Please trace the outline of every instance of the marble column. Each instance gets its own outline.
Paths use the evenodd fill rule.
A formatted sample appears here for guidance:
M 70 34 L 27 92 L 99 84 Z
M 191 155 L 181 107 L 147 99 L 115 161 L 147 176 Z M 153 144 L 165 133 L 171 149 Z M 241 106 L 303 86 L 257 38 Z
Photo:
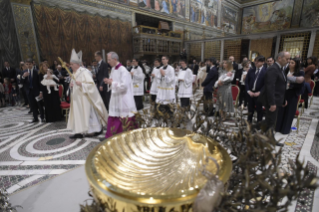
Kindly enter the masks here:
M 222 13 L 222 9 L 221 0 L 219 0 L 218 3 L 218 14 L 217 27 L 220 28 L 221 26 L 221 21 Z
M 220 62 L 222 62 L 224 57 L 224 40 L 221 40 L 221 44 L 220 57 Z
M 202 42 L 201 45 L 201 61 L 204 61 L 205 57 L 204 53 L 205 55 L 205 42 Z
M 277 35 L 276 43 L 275 54 L 274 56 L 276 57 L 279 52 L 280 43 L 281 37 L 280 33 L 279 35 Z
M 308 57 L 312 56 L 315 42 L 316 36 L 316 30 L 312 30 L 311 33 L 311 35 L 309 45 L 307 57 Z
M 33 18 L 30 4 L 32 0 L 11 0 L 11 5 L 14 17 L 15 26 L 22 60 L 25 60 L 29 58 L 33 59 L 38 65 L 40 61 L 39 50 L 36 35 Z

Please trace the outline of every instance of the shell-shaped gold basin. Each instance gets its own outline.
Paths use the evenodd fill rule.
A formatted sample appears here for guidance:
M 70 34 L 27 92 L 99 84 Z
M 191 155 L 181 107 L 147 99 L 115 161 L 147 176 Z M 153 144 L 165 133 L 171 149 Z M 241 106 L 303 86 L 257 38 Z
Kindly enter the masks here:
M 230 157 L 224 148 L 212 139 L 190 131 L 181 129 L 161 128 L 145 128 L 122 133 L 114 136 L 106 140 L 94 148 L 89 155 L 86 162 L 86 173 L 93 193 L 96 200 L 103 204 L 110 201 L 111 198 L 121 202 L 133 205 L 146 205 L 157 206 L 180 205 L 193 202 L 200 189 L 204 186 L 207 180 L 202 174 L 204 164 L 207 170 L 214 174 L 218 174 L 220 181 L 227 182 L 230 176 L 232 168 L 232 163 Z M 215 162 L 212 160 L 207 160 L 208 156 L 214 158 Z M 128 211 L 135 211 L 129 210 L 123 206 Z

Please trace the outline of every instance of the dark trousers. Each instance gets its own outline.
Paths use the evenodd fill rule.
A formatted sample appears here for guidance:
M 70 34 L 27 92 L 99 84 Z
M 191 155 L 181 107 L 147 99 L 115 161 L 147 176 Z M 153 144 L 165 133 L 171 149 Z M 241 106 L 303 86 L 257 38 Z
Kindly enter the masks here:
M 110 95 L 110 92 L 107 92 L 106 88 L 107 89 L 106 85 L 105 87 L 104 85 L 103 90 L 104 91 L 100 91 L 99 86 L 98 89 L 104 104 L 107 110 L 108 112 L 109 110 L 109 103 L 110 97 L 109 99 Z
M 247 104 L 247 95 L 249 94 L 247 94 L 245 85 L 240 85 L 240 92 L 239 101 L 239 105 L 240 107 L 243 103 L 246 108 Z
M 38 102 L 38 100 L 37 102 L 33 93 L 33 91 L 34 90 L 30 89 L 29 94 L 29 104 L 32 111 L 33 112 L 33 116 L 34 120 L 38 120 L 38 111 L 40 111 L 40 115 L 41 119 L 44 119 L 44 115 L 43 102 L 42 100 Z
M 267 105 L 265 107 L 266 112 L 265 117 L 265 131 L 266 133 L 269 129 L 274 130 L 276 122 L 278 110 L 278 106 L 277 106 L 275 111 L 273 112 L 269 111 L 270 107 L 271 106 Z
M 24 88 L 22 87 L 20 90 L 20 101 L 21 101 L 22 96 L 24 100 L 24 104 L 27 105 L 29 104 L 28 98 L 26 92 Z
M 134 98 L 137 110 L 142 110 L 144 108 L 143 101 L 143 96 L 134 96 Z
M 212 100 L 212 92 L 204 92 L 204 97 L 205 95 L 206 100 Z
M 190 104 L 190 98 L 180 98 L 181 103 L 181 107 L 188 107 Z
M 213 97 L 211 96 L 213 95 L 212 92 L 204 92 L 205 99 L 209 101 L 212 101 Z M 207 107 L 206 109 L 204 108 L 207 113 L 209 113 L 209 116 L 214 116 L 215 111 L 214 107 L 213 109 L 209 111 L 209 110 Z
M 248 95 L 247 94 L 248 106 L 248 111 L 249 113 L 248 118 L 247 120 L 251 123 L 252 123 L 252 119 L 255 111 L 257 111 L 257 122 L 263 121 L 262 120 L 263 114 L 262 105 L 259 101 L 258 103 L 258 97 L 251 97 Z
M 151 100 L 154 102 L 156 102 L 156 99 L 157 95 L 151 95 Z

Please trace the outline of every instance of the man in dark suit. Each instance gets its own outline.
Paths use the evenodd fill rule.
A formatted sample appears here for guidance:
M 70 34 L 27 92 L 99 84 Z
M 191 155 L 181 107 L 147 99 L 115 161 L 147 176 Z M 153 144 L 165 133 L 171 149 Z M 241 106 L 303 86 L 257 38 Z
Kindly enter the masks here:
M 202 83 L 203 88 L 204 86 L 204 95 L 207 101 L 212 99 L 213 88 L 215 83 L 218 79 L 218 71 L 216 65 L 216 59 L 212 57 L 206 62 L 210 69 L 205 80 Z
M 230 60 L 232 61 L 233 69 L 235 72 L 235 77 L 233 79 L 232 84 L 236 85 L 237 78 L 239 81 L 241 78 L 241 73 L 239 73 L 238 69 L 238 65 L 235 61 L 235 60 L 234 56 L 230 56 L 229 59 Z
M 271 67 L 274 63 L 274 61 L 273 57 L 268 57 L 267 60 L 267 68 Z
M 34 69 L 32 61 L 32 59 L 28 59 L 25 63 L 27 65 L 28 69 L 24 71 L 24 73 L 21 78 L 21 81 L 26 90 L 26 92 L 29 98 L 29 103 L 31 111 L 32 109 L 33 114 L 33 118 L 32 123 L 40 121 L 38 119 L 38 111 L 40 111 L 40 113 L 41 121 L 44 122 L 44 111 L 42 101 L 43 100 L 37 101 L 36 98 L 43 98 L 42 92 L 40 90 L 40 82 L 38 72 L 38 70 Z
M 261 122 L 262 120 L 263 114 L 262 105 L 261 103 L 257 101 L 260 94 L 260 92 L 263 88 L 264 86 L 264 79 L 267 69 L 263 65 L 266 59 L 262 56 L 258 56 L 255 60 L 256 68 L 250 68 L 248 72 L 245 81 L 246 90 L 248 94 L 247 96 L 248 106 L 248 111 L 249 113 L 248 118 L 248 122 L 252 123 L 252 119 L 254 114 L 254 111 L 257 111 L 257 122 Z
M 32 61 L 33 65 L 33 69 L 35 70 L 39 70 L 39 68 L 36 64 L 36 61 Z M 42 61 L 45 62 L 47 62 L 47 60 Z
M 109 109 L 109 104 L 110 96 L 110 92 L 107 91 L 107 86 L 104 82 L 103 79 L 105 78 L 109 78 L 109 65 L 105 62 L 102 59 L 102 53 L 99 51 L 98 50 L 95 54 L 95 58 L 97 62 L 98 60 L 98 65 L 96 76 L 97 86 L 104 103 L 105 106 L 108 111 Z
M 199 69 L 199 65 L 197 64 L 196 60 L 193 60 L 193 64 L 192 69 L 194 75 L 197 75 Z
M 1 81 L 3 84 L 3 79 L 6 78 L 8 78 L 9 79 L 11 83 L 16 83 L 16 72 L 14 68 L 10 67 L 10 65 L 8 61 L 5 61 L 4 64 L 5 66 L 2 71 L 2 76 Z
M 290 58 L 290 54 L 287 52 L 280 52 L 276 58 L 276 62 L 270 67 L 268 69 L 265 76 L 265 83 L 264 88 L 260 95 L 259 100 L 264 105 L 266 112 L 266 118 L 263 124 L 264 128 L 263 130 L 268 131 L 269 129 L 273 130 L 276 122 L 278 107 L 285 107 L 287 103 L 285 99 L 285 95 L 286 87 L 287 80 L 285 75 L 283 69 L 287 63 L 288 59 Z M 283 146 L 283 144 L 277 143 L 278 146 Z

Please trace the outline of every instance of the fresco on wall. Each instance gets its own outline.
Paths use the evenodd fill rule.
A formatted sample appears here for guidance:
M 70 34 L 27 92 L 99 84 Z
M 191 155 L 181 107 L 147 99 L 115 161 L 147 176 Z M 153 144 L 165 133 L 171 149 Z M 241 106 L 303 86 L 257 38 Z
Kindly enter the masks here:
M 291 21 L 294 2 L 294 0 L 285 0 L 281 1 L 277 1 L 245 8 L 243 10 L 242 29 L 242 33 L 244 34 L 257 33 L 261 32 L 281 30 L 290 28 Z
M 217 27 L 218 9 L 219 0 L 191 0 L 190 13 L 190 21 L 194 23 L 198 23 L 206 26 Z
M 185 18 L 186 9 L 185 8 L 185 4 L 186 0 L 139 0 L 139 4 L 138 4 L 140 8 L 146 9 L 169 15 L 170 15 L 181 18 Z
M 319 26 L 319 0 L 304 0 L 303 11 L 302 11 L 300 27 L 312 27 Z
M 217 27 L 218 8 L 219 0 L 191 0 L 190 11 L 190 21 L 194 23 L 198 23 L 206 26 Z
M 237 27 L 238 16 L 238 12 L 228 7 L 223 5 L 222 8 L 222 20 L 221 27 L 225 32 L 236 33 Z

